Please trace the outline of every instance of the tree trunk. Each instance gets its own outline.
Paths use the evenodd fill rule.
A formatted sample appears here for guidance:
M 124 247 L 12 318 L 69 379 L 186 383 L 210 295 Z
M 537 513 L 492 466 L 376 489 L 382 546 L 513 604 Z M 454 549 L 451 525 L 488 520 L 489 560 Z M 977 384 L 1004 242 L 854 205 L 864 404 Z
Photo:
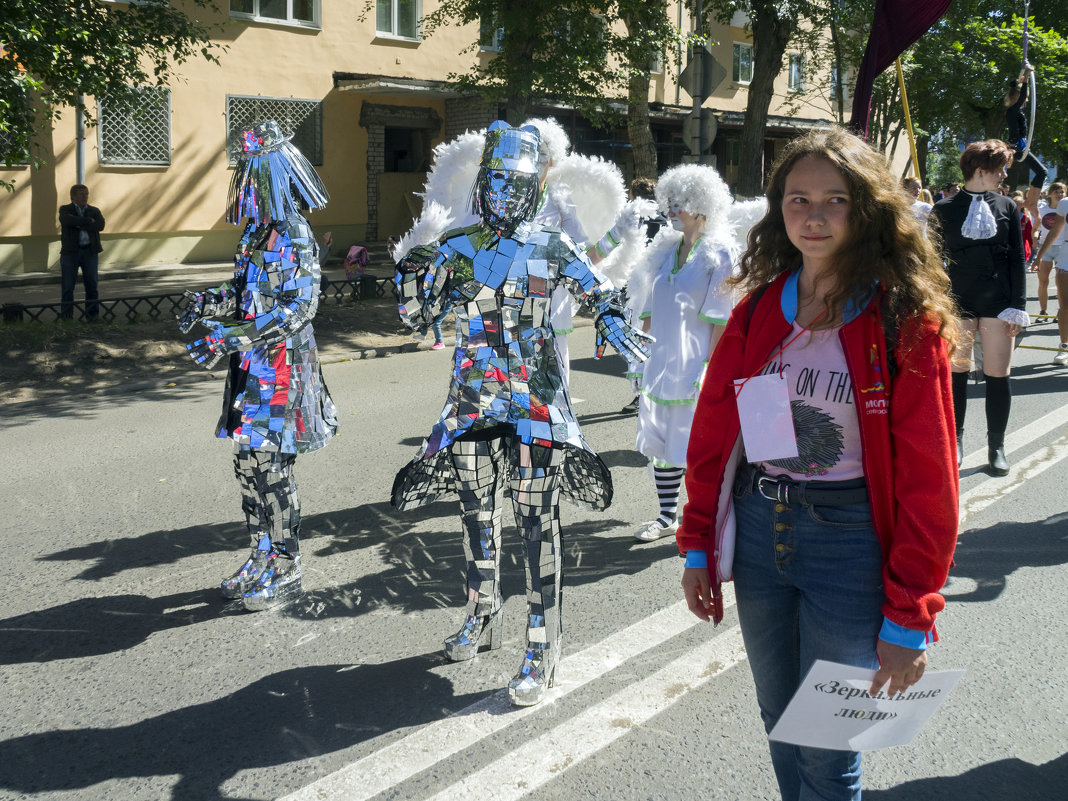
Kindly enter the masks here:
M 656 148 L 650 125 L 648 96 L 650 83 L 649 73 L 636 71 L 631 74 L 629 82 L 628 115 L 627 125 L 635 172 L 635 177 L 656 179 L 658 174 L 658 166 Z
M 744 123 L 740 141 L 738 194 L 747 197 L 754 197 L 764 193 L 764 139 L 770 104 L 774 91 L 774 81 L 782 70 L 783 56 L 796 23 L 788 14 L 780 19 L 775 2 L 753 3 L 754 16 L 752 23 L 754 61 L 752 81 L 749 87 Z

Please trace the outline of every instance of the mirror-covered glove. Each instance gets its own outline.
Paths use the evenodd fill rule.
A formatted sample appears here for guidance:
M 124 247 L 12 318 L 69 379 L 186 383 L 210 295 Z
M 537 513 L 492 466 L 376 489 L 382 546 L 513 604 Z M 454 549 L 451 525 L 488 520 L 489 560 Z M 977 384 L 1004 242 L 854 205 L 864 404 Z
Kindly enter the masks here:
M 441 295 L 449 282 L 445 280 L 438 280 L 433 270 L 438 253 L 436 246 L 424 245 L 411 249 L 397 264 L 394 281 L 399 301 L 398 310 L 402 323 L 412 330 L 424 334 L 433 319 L 441 310 L 441 303 L 446 299 Z M 440 276 L 444 279 L 448 276 Z
M 183 311 L 177 315 L 178 325 L 179 330 L 183 333 L 187 333 L 196 323 L 202 319 L 204 311 L 204 294 L 187 290 L 183 293 L 186 300 L 186 305 Z
M 186 346 L 190 356 L 196 363 L 204 365 L 208 369 L 212 369 L 223 357 L 236 350 L 234 338 L 226 337 L 226 327 L 217 325 L 210 334 Z
M 630 361 L 645 362 L 649 356 L 649 345 L 654 341 L 653 337 L 631 326 L 626 320 L 617 295 L 600 302 L 595 322 L 596 337 L 595 342 L 596 348 L 594 358 L 598 359 L 602 357 L 608 343 L 612 344 L 620 354 Z

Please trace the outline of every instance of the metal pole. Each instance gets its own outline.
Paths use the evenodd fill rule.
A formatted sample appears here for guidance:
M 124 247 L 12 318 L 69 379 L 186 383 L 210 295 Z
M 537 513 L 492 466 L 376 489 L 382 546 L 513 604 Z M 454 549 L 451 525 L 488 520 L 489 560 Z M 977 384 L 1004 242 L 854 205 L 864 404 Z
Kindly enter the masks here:
M 696 127 L 694 137 L 697 141 L 697 147 L 694 151 L 696 163 L 701 163 L 704 152 L 708 146 L 702 123 L 702 108 L 704 103 L 703 68 L 703 55 L 704 47 L 703 43 L 694 48 L 692 61 L 694 62 L 693 73 L 694 94 L 693 99 L 693 115 L 695 119 Z M 699 36 L 703 33 L 703 0 L 697 0 L 696 7 L 695 31 Z

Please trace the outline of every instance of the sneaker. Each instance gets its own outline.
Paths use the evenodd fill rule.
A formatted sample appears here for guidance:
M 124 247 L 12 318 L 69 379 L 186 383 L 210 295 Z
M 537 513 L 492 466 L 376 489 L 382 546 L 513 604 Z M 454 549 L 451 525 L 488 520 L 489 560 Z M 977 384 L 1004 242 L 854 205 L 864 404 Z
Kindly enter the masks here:
M 634 533 L 634 539 L 643 542 L 652 542 L 667 536 L 673 535 L 678 528 L 679 524 L 677 520 L 666 526 L 665 526 L 658 520 L 654 520 L 645 524 Z
M 436 350 L 440 350 L 444 348 L 444 343 L 439 341 L 434 343 L 431 347 L 431 349 Z
M 292 556 L 272 549 L 267 559 L 267 565 L 256 581 L 242 596 L 245 608 L 249 611 L 260 611 L 277 605 L 302 593 L 300 555 Z
M 1068 365 L 1068 344 L 1062 343 L 1060 346 L 1060 351 L 1053 359 L 1053 363 L 1060 365 Z

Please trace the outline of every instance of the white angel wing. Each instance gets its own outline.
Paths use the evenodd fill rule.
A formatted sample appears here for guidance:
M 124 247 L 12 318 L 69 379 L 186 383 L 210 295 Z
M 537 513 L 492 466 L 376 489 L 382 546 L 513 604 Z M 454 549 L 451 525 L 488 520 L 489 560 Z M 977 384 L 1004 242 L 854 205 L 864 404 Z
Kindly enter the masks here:
M 473 188 L 477 178 L 484 141 L 484 131 L 467 131 L 449 142 L 438 145 L 434 150 L 433 162 L 421 195 L 424 200 L 423 210 L 408 232 L 401 237 L 400 243 L 394 252 L 394 260 L 398 261 L 413 247 L 438 241 L 450 226 L 467 218 Z
M 595 242 L 611 228 L 626 202 L 626 193 L 622 174 L 617 166 L 600 158 L 571 154 L 550 168 L 547 178 L 548 185 L 564 190 L 569 196 L 576 209 L 578 218 L 589 242 Z

